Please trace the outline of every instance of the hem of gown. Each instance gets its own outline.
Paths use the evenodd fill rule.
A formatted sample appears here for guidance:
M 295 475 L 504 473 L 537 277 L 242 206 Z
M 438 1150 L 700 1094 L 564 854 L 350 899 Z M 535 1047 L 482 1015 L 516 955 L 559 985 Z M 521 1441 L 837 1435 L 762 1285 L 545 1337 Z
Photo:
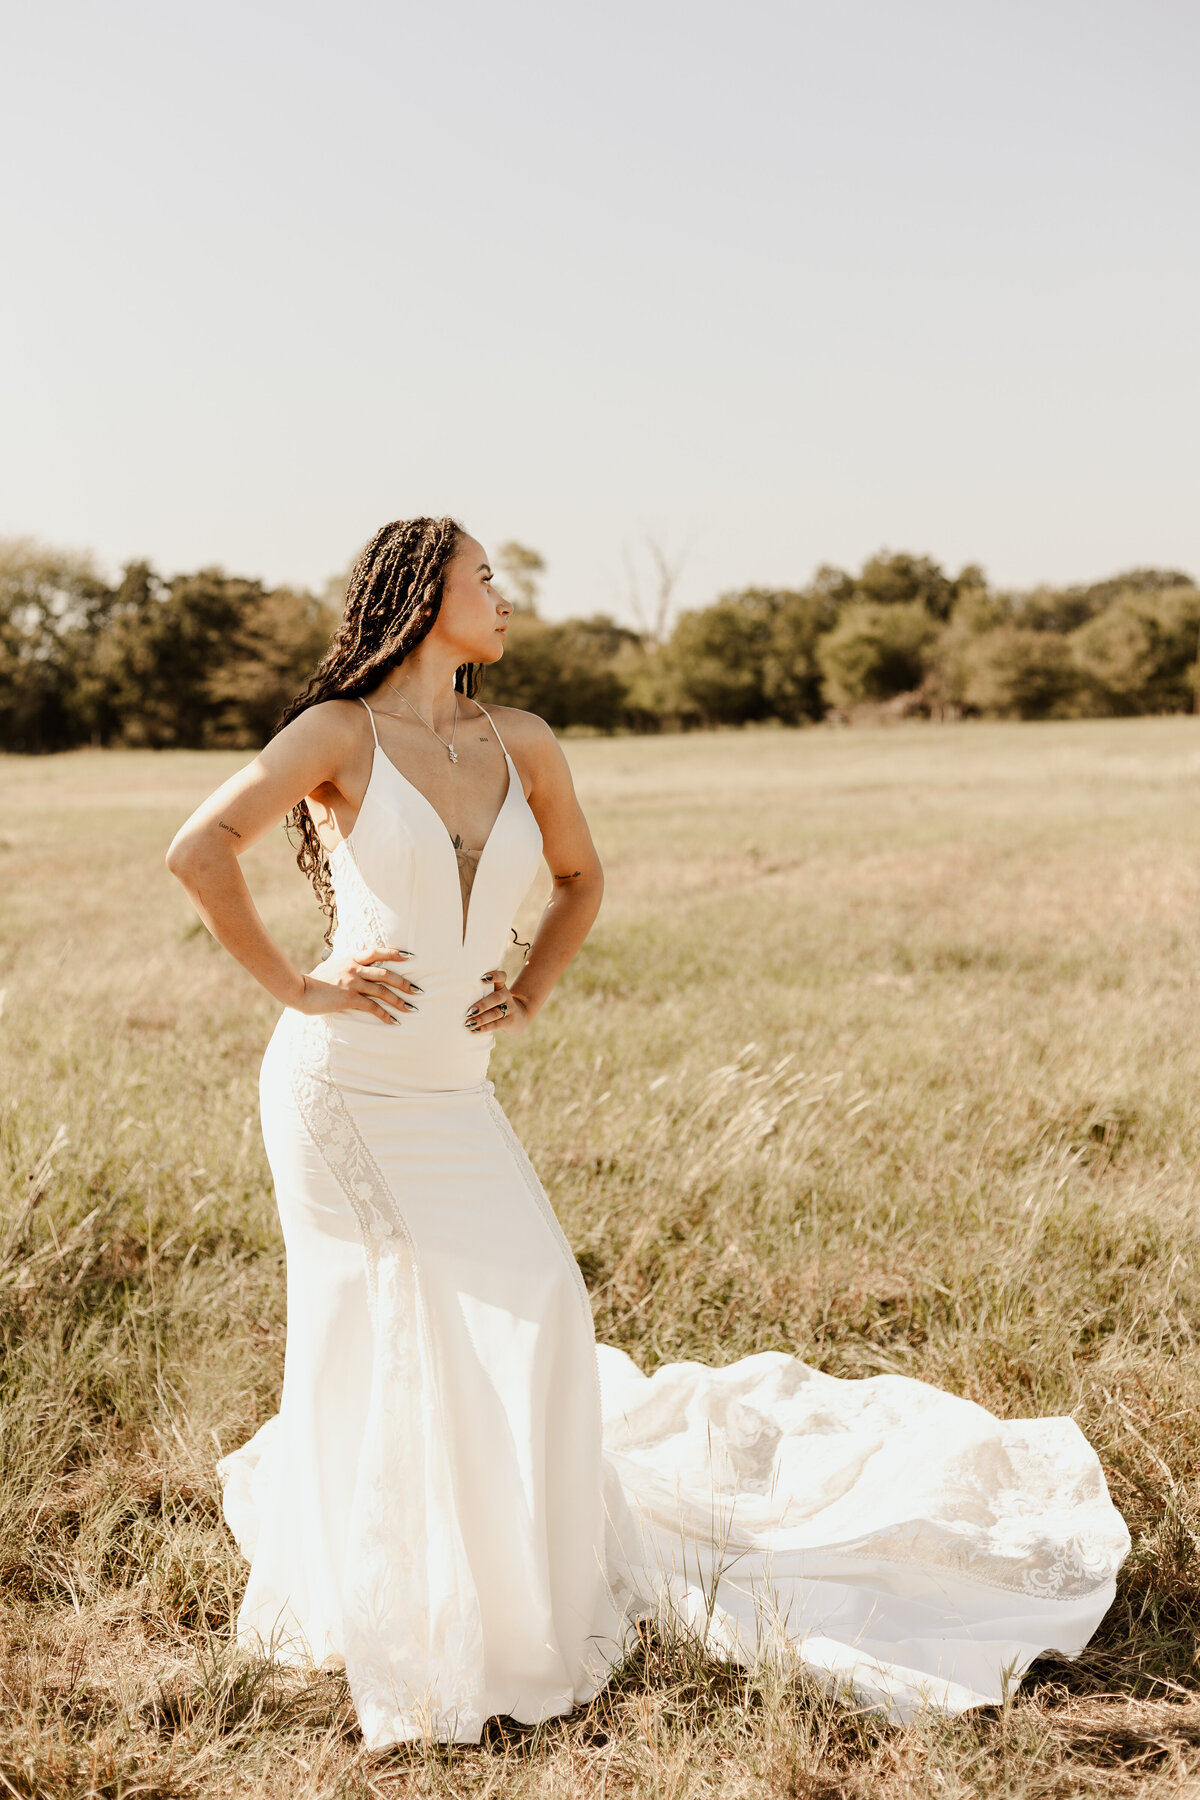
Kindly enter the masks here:
M 509 1704 L 486 1695 L 463 1726 L 450 1725 L 414 1708 L 397 1707 L 386 1731 L 362 1729 L 367 1748 L 382 1749 L 391 1745 L 426 1740 L 442 1743 L 479 1744 L 486 1724 L 494 1719 L 507 1719 L 520 1726 L 535 1726 L 553 1718 L 564 1717 L 592 1703 L 625 1656 L 625 1649 L 619 1649 L 602 1675 L 570 1691 L 559 1690 L 535 1708 L 516 1700 Z M 302 1673 L 347 1674 L 345 1658 L 341 1652 L 329 1652 L 318 1662 L 299 1628 L 270 1649 L 257 1627 L 237 1632 L 235 1648 Z
M 1016 1690 L 1032 1661 L 1051 1650 L 1071 1660 L 1080 1655 L 1115 1596 L 1114 1575 L 1087 1595 L 1030 1593 L 970 1572 L 954 1572 L 876 1553 L 876 1563 L 982 1595 L 1006 1595 L 1011 1605 L 991 1614 L 966 1607 L 963 1637 L 948 1636 L 942 1648 L 947 1673 L 905 1662 L 901 1644 L 894 1662 L 878 1642 L 870 1649 L 814 1625 L 807 1632 L 782 1642 L 764 1615 L 765 1636 L 754 1644 L 721 1605 L 703 1636 L 705 1651 L 716 1659 L 746 1666 L 782 1660 L 835 1693 L 849 1694 L 855 1703 L 904 1724 L 925 1707 L 947 1715 L 996 1704 Z M 618 1625 L 592 1653 L 606 1667 L 568 1693 L 559 1690 L 537 1706 L 484 1697 L 467 1707 L 461 1725 L 452 1722 L 453 1708 L 442 1712 L 440 1720 L 410 1706 L 389 1707 L 387 1722 L 359 1723 L 370 1748 L 425 1739 L 442 1743 L 479 1743 L 485 1721 L 498 1716 L 528 1727 L 589 1704 L 623 1659 L 634 1620 L 664 1610 L 693 1637 L 701 1624 L 686 1595 L 671 1596 L 662 1583 L 667 1572 L 638 1557 L 631 1565 L 618 1553 L 622 1597 L 612 1599 Z M 243 1474 L 272 1443 L 271 1420 L 245 1446 L 220 1460 L 225 1518 L 240 1545 L 245 1534 Z M 271 1652 L 257 1626 L 238 1633 L 238 1644 L 291 1666 L 332 1671 L 345 1669 L 345 1657 L 330 1649 L 318 1662 L 307 1633 L 294 1616 L 287 1624 L 286 1640 Z M 805 1586 L 822 1578 L 778 1569 L 766 1585 Z M 953 1668 L 958 1654 L 990 1656 L 991 1668 L 978 1665 L 956 1681 Z M 871 1585 L 868 1554 L 860 1554 L 851 1581 Z M 1010 1606 L 1028 1601 L 1028 1614 L 1018 1625 Z M 850 1572 L 831 1569 L 824 1579 L 838 1585 Z M 747 1596 L 757 1613 L 762 1596 Z M 331 1635 L 326 1630 L 317 1635 L 328 1647 Z
M 790 1677 L 814 1680 L 828 1693 L 904 1726 L 926 1710 L 946 1717 L 1004 1703 L 1018 1688 L 1036 1658 L 1052 1651 L 1074 1662 L 1095 1629 L 1094 1622 L 1076 1648 L 1063 1648 L 1053 1643 L 1026 1645 L 1002 1667 L 996 1691 L 982 1690 L 972 1683 L 886 1658 L 816 1630 L 774 1647 L 776 1655 L 750 1653 L 744 1644 L 703 1641 L 703 1651 L 715 1660 L 747 1667 L 782 1657 L 790 1666 Z M 628 1653 L 623 1640 L 597 1676 L 569 1691 L 559 1691 L 535 1707 L 485 1696 L 468 1710 L 462 1724 L 411 1706 L 395 1708 L 384 1727 L 359 1721 L 366 1747 L 372 1750 L 421 1741 L 463 1745 L 479 1745 L 486 1725 L 495 1718 L 528 1728 L 585 1708 L 601 1693 Z M 345 1658 L 334 1652 L 315 1662 L 301 1631 L 269 1653 L 272 1661 L 308 1672 L 345 1673 Z M 237 1647 L 259 1655 L 268 1654 L 261 1633 L 253 1628 L 237 1635 Z M 655 1615 L 643 1594 L 625 1614 L 626 1631 L 639 1619 Z M 676 1624 L 694 1636 L 697 1626 L 672 1609 Z

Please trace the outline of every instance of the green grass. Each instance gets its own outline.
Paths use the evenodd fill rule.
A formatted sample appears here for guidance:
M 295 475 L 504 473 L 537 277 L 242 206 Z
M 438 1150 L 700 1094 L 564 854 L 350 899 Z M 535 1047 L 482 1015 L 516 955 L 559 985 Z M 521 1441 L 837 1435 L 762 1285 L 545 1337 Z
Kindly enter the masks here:
M 214 1464 L 276 1407 L 284 1349 L 283 1253 L 257 1127 L 257 1069 L 276 1009 L 207 938 L 161 861 L 180 818 L 242 758 L 213 754 L 92 753 L 6 762 L 0 838 L 2 1475 L 0 1482 L 0 1792 L 25 1797 L 462 1795 L 1008 1797 L 1183 1793 L 1200 1780 L 1200 1405 L 1200 1030 L 1200 720 L 734 733 L 567 745 L 609 877 L 598 927 L 535 1029 L 493 1056 L 496 1087 L 549 1188 L 593 1293 L 598 1332 L 643 1363 L 784 1349 L 841 1376 L 896 1370 L 944 1385 L 1008 1416 L 1071 1412 L 1095 1446 L 1136 1541 L 1113 1609 L 1079 1662 L 1044 1659 L 1009 1706 L 899 1729 L 836 1707 L 802 1682 L 720 1668 L 682 1639 L 650 1630 L 604 1696 L 572 1719 L 468 1748 L 364 1752 L 341 1677 L 286 1674 L 229 1649 L 244 1568 L 221 1521 Z M 297 957 L 315 957 L 320 921 L 282 835 L 248 859 L 253 886 L 272 927 Z

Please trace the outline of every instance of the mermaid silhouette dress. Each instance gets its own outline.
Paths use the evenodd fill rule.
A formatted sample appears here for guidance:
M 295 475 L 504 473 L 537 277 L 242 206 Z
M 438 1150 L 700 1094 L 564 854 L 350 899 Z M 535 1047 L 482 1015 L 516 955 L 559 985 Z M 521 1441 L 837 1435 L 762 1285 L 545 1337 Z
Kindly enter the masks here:
M 686 1361 L 645 1376 L 619 1348 L 596 1344 L 587 1288 L 552 1208 L 486 1077 L 493 1037 L 464 1027 L 540 862 L 541 836 L 507 749 L 508 789 L 463 905 L 457 852 L 439 815 L 376 743 L 369 784 L 353 830 L 332 855 L 339 949 L 405 945 L 422 1009 L 391 1024 L 357 1011 L 311 1018 L 285 1009 L 261 1065 L 262 1123 L 287 1253 L 287 1338 L 280 1410 L 218 1465 L 226 1519 L 250 1566 L 236 1638 L 285 1662 L 345 1669 L 364 1740 L 374 1749 L 418 1737 L 476 1743 L 488 1716 L 540 1721 L 589 1700 L 621 1658 L 632 1620 L 663 1607 L 703 1635 L 713 1653 L 742 1660 L 781 1654 L 899 1720 L 926 1704 L 951 1712 L 999 1700 L 1043 1649 L 1078 1654 L 1110 1603 L 1129 1538 L 1090 1445 L 1069 1418 L 999 1421 L 979 1406 L 911 1378 L 834 1379 L 783 1353 L 760 1353 L 719 1369 Z

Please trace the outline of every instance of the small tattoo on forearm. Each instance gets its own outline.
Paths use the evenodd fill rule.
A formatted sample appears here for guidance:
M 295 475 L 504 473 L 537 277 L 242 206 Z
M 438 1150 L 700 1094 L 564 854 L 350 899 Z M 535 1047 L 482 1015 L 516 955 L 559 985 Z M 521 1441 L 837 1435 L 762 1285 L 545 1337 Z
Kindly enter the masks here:
M 227 824 L 223 821 L 218 821 L 219 828 L 223 829 L 240 839 L 242 834 Z
M 579 878 L 582 872 L 577 870 L 569 874 L 559 874 L 554 876 L 555 881 L 567 881 Z

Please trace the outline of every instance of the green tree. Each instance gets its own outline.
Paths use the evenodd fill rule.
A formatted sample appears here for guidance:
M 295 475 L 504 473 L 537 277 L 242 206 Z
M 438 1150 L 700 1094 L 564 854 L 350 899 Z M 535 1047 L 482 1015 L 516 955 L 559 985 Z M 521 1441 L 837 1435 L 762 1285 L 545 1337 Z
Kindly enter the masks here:
M 337 619 L 325 601 L 287 589 L 274 590 L 214 568 L 162 581 L 144 564 L 131 564 L 125 571 L 96 660 L 100 708 L 107 722 L 101 740 L 156 747 L 234 745 L 254 748 L 267 740 L 286 701 L 302 688 L 324 650 Z
M 1169 590 L 1193 585 L 1189 576 L 1178 571 L 1149 568 L 1134 569 L 1101 582 L 1057 588 L 1041 586 L 1013 598 L 1010 611 L 1017 622 L 1030 628 L 1066 634 L 1072 633 L 1101 613 L 1118 598 L 1133 594 L 1149 596 Z
M 64 748 L 92 737 L 93 659 L 98 638 L 103 632 L 115 597 L 87 554 L 51 549 L 26 538 L 0 543 L 0 746 L 9 751 L 40 752 Z
M 673 673 L 681 713 L 709 724 L 740 724 L 769 717 L 772 709 L 765 684 L 778 611 L 778 596 L 766 590 L 750 589 L 724 596 L 708 607 L 680 615 L 670 637 L 664 661 Z
M 578 724 L 609 732 L 623 723 L 628 693 L 620 665 L 629 648 L 638 644 L 637 636 L 606 617 L 550 623 L 526 612 L 516 612 L 510 621 L 503 660 L 485 670 L 482 698 L 536 712 L 556 729 Z
M 896 553 L 881 552 L 867 560 L 853 585 L 853 598 L 879 605 L 909 606 L 919 603 L 932 618 L 944 622 L 948 619 L 956 597 L 957 585 L 933 559 L 904 552 Z M 960 577 L 969 579 L 979 574 L 972 566 Z
M 975 637 L 964 652 L 963 700 L 968 708 L 994 717 L 1026 719 L 1060 715 L 1072 711 L 1078 695 L 1078 677 L 1064 636 L 1009 622 Z
M 771 635 L 763 670 L 763 691 L 772 715 L 791 725 L 823 719 L 827 708 L 824 677 L 819 655 L 820 642 L 837 622 L 839 606 L 837 598 L 816 582 L 806 590 L 782 590 L 770 596 L 774 602 Z
M 143 581 L 136 565 L 129 583 L 128 600 L 115 621 L 114 650 L 124 677 L 120 738 L 123 743 L 159 748 L 174 746 L 202 747 L 219 741 L 211 687 L 237 643 L 247 609 L 264 591 L 259 583 L 229 576 L 220 568 L 207 568 L 190 575 L 177 575 L 164 584 Z
M 1010 597 L 990 590 L 980 570 L 964 570 L 956 582 L 957 591 L 949 622 L 934 651 L 929 686 L 938 688 L 942 705 L 961 710 L 967 705 L 966 692 L 970 672 L 972 648 L 975 639 L 1009 621 L 1012 605 Z
M 1082 678 L 1090 710 L 1107 715 L 1192 710 L 1197 684 L 1197 641 L 1200 634 L 1200 591 L 1190 584 L 1181 583 L 1171 588 L 1120 589 L 1108 605 L 1071 634 L 1068 645 Z
M 536 601 L 541 578 L 545 571 L 546 563 L 541 553 L 515 540 L 508 540 L 500 545 L 495 552 L 495 565 L 502 578 L 504 595 L 513 602 L 514 608 L 536 615 Z
M 842 609 L 836 626 L 820 638 L 816 653 L 830 702 L 841 707 L 886 700 L 920 687 L 939 637 L 939 626 L 921 600 L 885 603 L 854 599 Z
M 145 560 L 128 564 L 106 610 L 103 626 L 95 635 L 83 679 L 80 711 L 84 734 L 93 744 L 104 745 L 124 740 L 127 726 L 142 706 L 146 670 L 150 651 L 146 634 L 166 593 L 166 585 Z
M 338 619 L 335 611 L 308 592 L 281 588 L 247 596 L 225 656 L 215 665 L 208 684 L 208 698 L 213 715 L 206 729 L 208 742 L 257 747 L 269 739 L 286 704 L 303 689 L 327 648 Z

